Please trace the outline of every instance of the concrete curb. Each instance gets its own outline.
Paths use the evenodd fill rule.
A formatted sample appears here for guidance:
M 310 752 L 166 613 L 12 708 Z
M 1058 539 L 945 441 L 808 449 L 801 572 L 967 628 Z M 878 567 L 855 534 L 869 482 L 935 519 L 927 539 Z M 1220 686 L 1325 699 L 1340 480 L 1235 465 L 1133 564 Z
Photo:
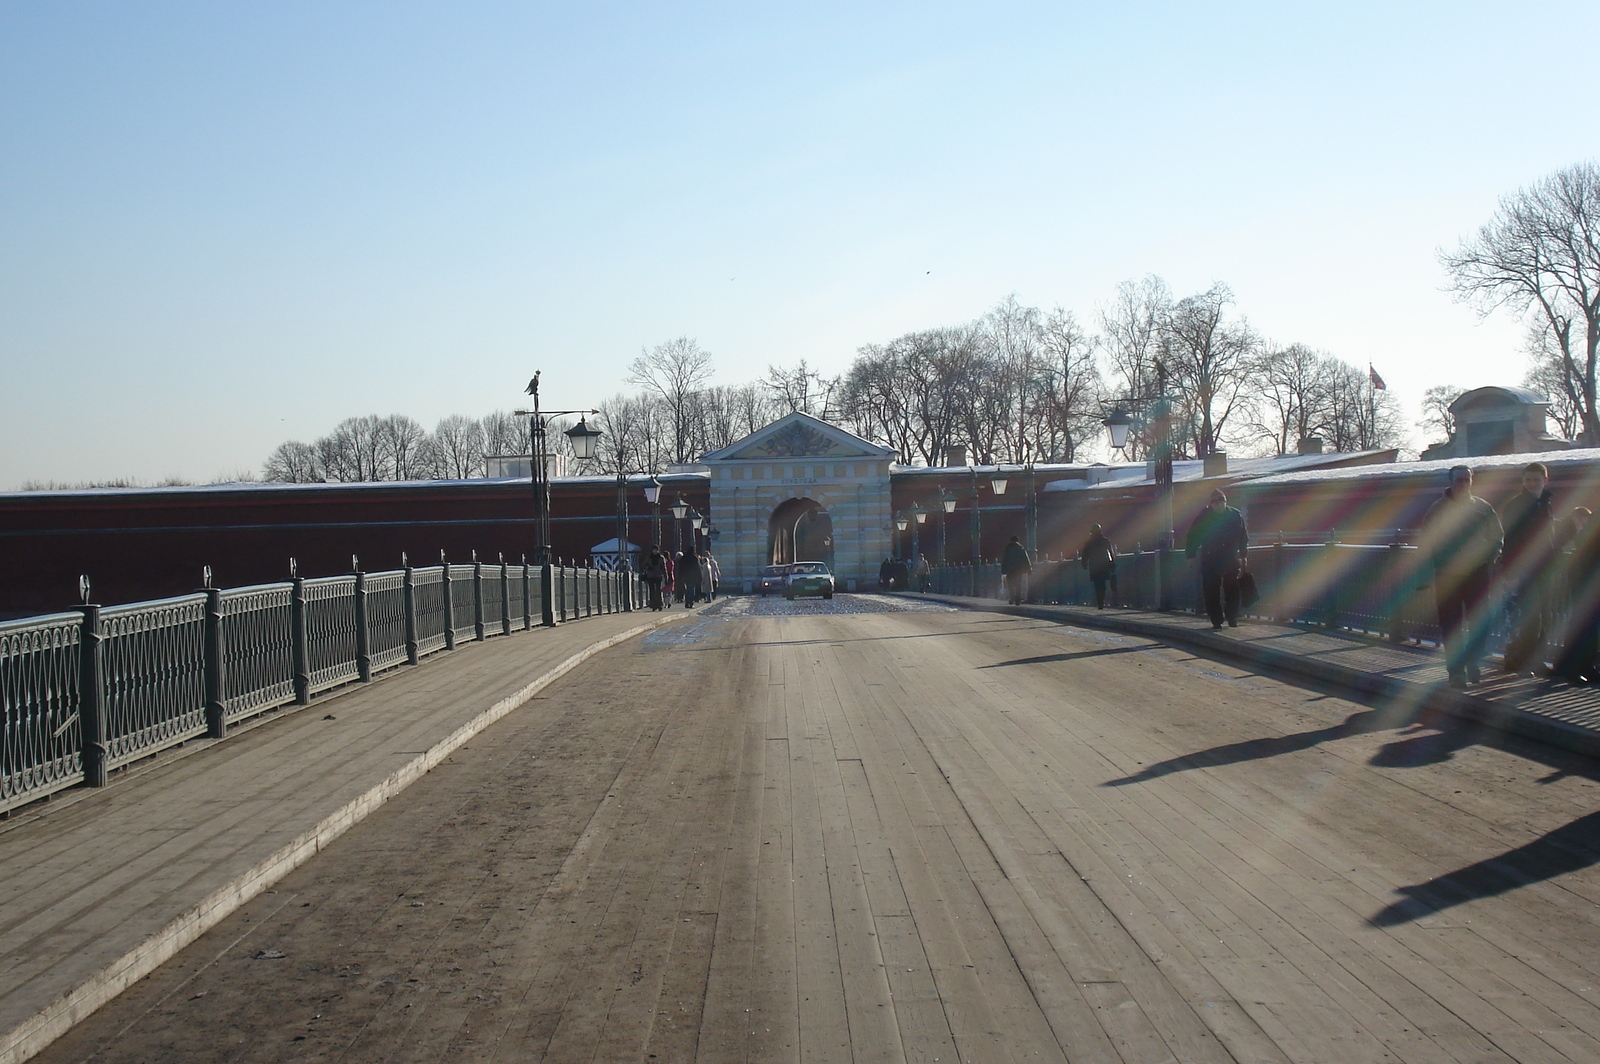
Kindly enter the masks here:
M 1600 756 L 1600 733 L 1568 722 L 1523 711 L 1514 706 L 1445 687 L 1381 675 L 1185 628 L 1110 614 L 1086 616 L 1045 607 L 991 603 L 955 596 L 929 594 L 913 596 L 961 607 L 1141 636 L 1172 646 L 1192 650 L 1236 666 L 1261 669 L 1290 679 L 1331 687 L 1361 699 L 1369 699 L 1439 712 L 1589 756 Z
M 427 772 L 471 738 L 527 702 L 535 694 L 599 652 L 690 614 L 665 614 L 593 644 L 572 655 L 477 716 L 288 843 L 187 910 L 143 942 L 0 1037 L 0 1064 L 20 1064 L 39 1052 L 122 991 L 164 963 L 234 911 L 312 857 Z

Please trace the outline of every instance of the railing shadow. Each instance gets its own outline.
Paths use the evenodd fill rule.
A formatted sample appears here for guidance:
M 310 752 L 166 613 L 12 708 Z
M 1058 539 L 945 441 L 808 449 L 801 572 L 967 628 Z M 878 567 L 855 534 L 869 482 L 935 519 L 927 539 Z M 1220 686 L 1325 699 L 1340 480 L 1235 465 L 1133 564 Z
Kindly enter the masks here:
M 1044 664 L 1119 654 L 1146 652 L 1163 648 L 1158 644 L 1151 643 L 1143 645 L 1103 648 L 1094 650 L 1043 655 L 1000 662 L 977 667 L 981 670 L 1022 665 Z
M 1123 786 L 1145 782 L 1177 772 L 1235 764 L 1306 750 L 1321 744 L 1353 735 L 1402 727 L 1416 720 L 1417 711 L 1414 707 L 1397 705 L 1358 711 L 1336 725 L 1283 736 L 1254 739 L 1222 745 L 1153 764 L 1134 775 L 1106 781 L 1101 786 Z
M 1402 886 L 1396 892 L 1404 896 L 1368 919 L 1373 927 L 1393 927 L 1432 915 L 1469 901 L 1492 897 L 1600 863 L 1600 812 L 1591 813 L 1504 854 L 1478 862 L 1420 884 Z

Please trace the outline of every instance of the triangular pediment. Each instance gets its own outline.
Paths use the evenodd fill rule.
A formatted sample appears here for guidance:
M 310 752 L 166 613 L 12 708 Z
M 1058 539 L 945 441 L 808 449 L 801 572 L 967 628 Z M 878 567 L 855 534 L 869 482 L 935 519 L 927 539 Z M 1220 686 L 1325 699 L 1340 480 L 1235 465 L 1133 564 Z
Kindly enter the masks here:
M 896 453 L 892 449 L 879 446 L 838 427 L 801 412 L 793 412 L 729 446 L 702 456 L 703 462 L 736 461 L 753 461 L 798 458 L 844 459 L 849 458 L 894 458 Z

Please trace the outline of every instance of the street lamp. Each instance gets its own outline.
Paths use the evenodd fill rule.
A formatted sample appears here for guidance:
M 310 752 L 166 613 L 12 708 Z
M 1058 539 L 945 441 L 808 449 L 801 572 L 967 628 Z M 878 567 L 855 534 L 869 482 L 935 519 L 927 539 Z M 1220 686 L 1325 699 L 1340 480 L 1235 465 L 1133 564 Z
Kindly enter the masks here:
M 1158 361 L 1155 393 L 1126 397 L 1110 401 L 1113 410 L 1102 421 L 1109 433 L 1112 447 L 1117 450 L 1125 449 L 1131 427 L 1151 431 L 1158 524 L 1158 608 L 1163 611 L 1171 610 L 1175 580 L 1171 568 L 1175 537 L 1173 526 L 1173 430 L 1170 399 L 1167 394 L 1167 373 L 1164 363 Z M 1141 416 L 1136 413 L 1142 408 L 1149 411 Z
M 914 501 L 910 510 L 910 515 L 913 519 L 911 526 L 912 537 L 911 556 L 911 563 L 914 569 L 920 564 L 920 527 L 926 522 L 927 512 Z
M 955 511 L 958 500 L 955 494 L 940 486 L 940 496 L 941 508 L 939 524 L 939 545 L 938 550 L 940 565 L 944 566 L 948 565 L 947 545 L 947 516 Z
M 563 432 L 569 439 L 575 458 L 586 461 L 595 457 L 598 441 L 603 434 L 601 430 L 591 428 L 587 426 L 585 417 L 580 417 L 579 424 Z
M 674 553 L 682 553 L 682 530 L 680 523 L 688 513 L 689 507 L 680 494 L 670 508 L 674 519 Z
M 653 548 L 658 551 L 661 546 L 659 497 L 662 486 L 653 474 L 644 486 L 644 493 L 646 501 L 652 508 L 653 540 Z
M 530 461 L 530 480 L 534 499 L 535 559 L 541 569 L 541 603 L 542 623 L 546 626 L 554 626 L 553 582 L 551 550 L 550 515 L 551 510 L 548 443 L 548 418 L 574 414 L 583 415 L 600 412 L 596 410 L 575 410 L 543 411 L 540 406 L 540 379 L 542 372 L 537 370 L 524 392 L 533 398 L 532 410 L 514 410 L 515 415 L 529 417 Z M 566 433 L 573 446 L 574 455 L 583 460 L 592 459 L 600 431 L 589 428 L 581 418 L 579 425 Z

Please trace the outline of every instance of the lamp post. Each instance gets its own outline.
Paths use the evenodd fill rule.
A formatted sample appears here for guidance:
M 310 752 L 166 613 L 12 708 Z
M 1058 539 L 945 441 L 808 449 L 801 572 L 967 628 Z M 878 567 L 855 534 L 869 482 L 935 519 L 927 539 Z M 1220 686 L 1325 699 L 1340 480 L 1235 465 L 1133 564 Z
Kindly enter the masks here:
M 927 520 L 927 511 L 914 501 L 909 512 L 912 519 L 911 528 L 912 534 L 911 563 L 914 568 L 920 564 L 920 528 Z
M 687 515 L 689 508 L 688 504 L 684 501 L 680 494 L 670 508 L 674 519 L 673 525 L 674 535 L 674 553 L 682 553 L 682 533 L 681 522 Z
M 597 441 L 603 433 L 586 425 L 585 416 L 598 410 L 573 410 L 543 411 L 540 405 L 540 379 L 542 371 L 536 371 L 525 391 L 533 400 L 532 410 L 514 410 L 515 415 L 529 417 L 530 457 L 530 478 L 534 502 L 535 542 L 535 559 L 541 570 L 541 619 L 544 626 L 554 626 L 550 521 L 550 482 L 548 466 L 548 418 L 573 414 L 581 415 L 579 424 L 566 432 L 575 456 L 582 462 L 594 458 Z
M 706 520 L 698 511 L 691 509 L 689 513 L 690 535 L 690 550 L 697 556 L 701 553 L 700 532 Z
M 644 493 L 647 503 L 652 507 L 653 549 L 657 550 L 661 549 L 661 532 L 660 527 L 661 519 L 659 501 L 661 486 L 653 474 L 644 487 Z
M 1167 393 L 1167 375 L 1164 363 L 1158 361 L 1156 393 L 1111 400 L 1112 410 L 1103 420 L 1115 450 L 1126 448 L 1130 428 L 1151 429 L 1157 515 L 1158 583 L 1158 610 L 1167 611 L 1172 609 L 1175 578 L 1171 571 L 1175 534 L 1173 527 L 1173 452 L 1171 403 Z M 1140 408 L 1146 408 L 1149 413 L 1139 414 Z
M 958 500 L 954 493 L 947 491 L 941 484 L 940 491 L 941 510 L 939 524 L 939 544 L 938 548 L 940 564 L 944 566 L 948 565 L 947 542 L 947 517 L 955 511 Z

